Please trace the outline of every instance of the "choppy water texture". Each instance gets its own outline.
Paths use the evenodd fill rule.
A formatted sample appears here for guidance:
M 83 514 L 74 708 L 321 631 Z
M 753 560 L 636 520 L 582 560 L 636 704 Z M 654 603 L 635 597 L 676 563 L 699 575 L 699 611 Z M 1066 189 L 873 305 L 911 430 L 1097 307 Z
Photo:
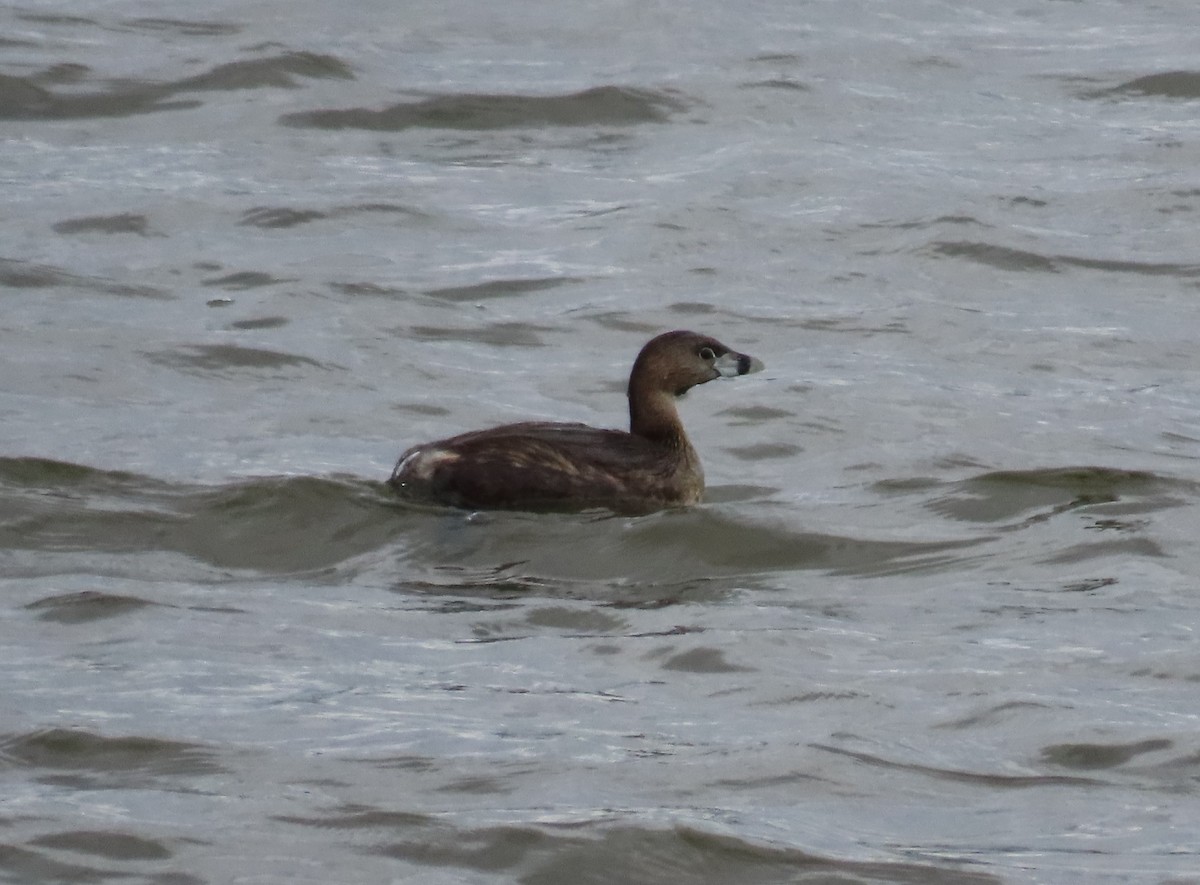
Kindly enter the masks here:
M 221 3 L 179 10 L 133 0 L 81 5 L 49 0 L 0 12 L 0 591 L 0 878 L 7 882 L 836 883 L 1200 883 L 1199 374 L 1200 75 L 1194 2 L 953 2 Z M 411 443 L 510 419 L 624 423 L 623 381 L 637 348 L 656 331 L 704 330 L 766 361 L 766 373 L 696 389 L 681 406 L 711 484 L 705 505 L 647 516 L 474 514 L 405 507 L 382 485 L 397 454 Z

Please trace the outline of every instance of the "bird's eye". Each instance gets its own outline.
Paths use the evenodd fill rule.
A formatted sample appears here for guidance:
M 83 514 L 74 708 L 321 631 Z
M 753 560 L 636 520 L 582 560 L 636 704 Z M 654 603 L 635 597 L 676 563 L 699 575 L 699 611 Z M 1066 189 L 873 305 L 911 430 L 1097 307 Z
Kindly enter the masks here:
M 705 346 L 700 349 L 698 353 L 699 357 L 707 361 L 715 359 L 716 355 L 712 348 Z

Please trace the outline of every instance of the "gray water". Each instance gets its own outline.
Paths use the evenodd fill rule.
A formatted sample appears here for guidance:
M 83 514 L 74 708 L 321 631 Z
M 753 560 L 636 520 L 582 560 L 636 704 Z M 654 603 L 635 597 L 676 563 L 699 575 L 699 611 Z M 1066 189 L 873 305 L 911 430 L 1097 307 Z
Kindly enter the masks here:
M 1200 552 L 1200 390 L 1195 341 L 1200 322 L 1200 16 L 1193 2 L 860 2 L 346 3 L 83 4 L 46 0 L 0 11 L 0 875 L 7 882 L 288 883 L 1200 883 Z M 646 516 L 475 514 L 405 507 L 381 483 L 408 444 L 506 420 L 557 419 L 621 426 L 625 375 L 642 342 L 670 327 L 703 330 L 765 361 L 767 372 L 695 389 L 680 406 L 710 481 L 704 505 Z

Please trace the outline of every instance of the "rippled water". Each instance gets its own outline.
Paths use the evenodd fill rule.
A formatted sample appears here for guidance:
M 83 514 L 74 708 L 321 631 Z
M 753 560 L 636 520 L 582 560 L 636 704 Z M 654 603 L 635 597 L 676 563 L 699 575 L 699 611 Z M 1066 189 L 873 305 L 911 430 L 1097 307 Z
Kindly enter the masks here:
M 51 0 L 6 8 L 0 46 L 0 428 L 0 773 L 0 875 L 5 881 L 571 883 L 1200 882 L 1200 653 L 1197 649 L 1200 417 L 1195 335 L 1199 326 L 1200 86 L 1191 3 L 636 3 L 214 4 L 184 14 L 132 0 L 82 7 Z M 490 423 L 534 418 L 621 425 L 626 372 L 642 342 L 667 328 L 697 328 L 763 359 L 767 372 L 694 390 L 681 406 L 710 482 L 703 506 L 645 516 L 474 514 L 404 506 L 382 483 L 407 445 Z

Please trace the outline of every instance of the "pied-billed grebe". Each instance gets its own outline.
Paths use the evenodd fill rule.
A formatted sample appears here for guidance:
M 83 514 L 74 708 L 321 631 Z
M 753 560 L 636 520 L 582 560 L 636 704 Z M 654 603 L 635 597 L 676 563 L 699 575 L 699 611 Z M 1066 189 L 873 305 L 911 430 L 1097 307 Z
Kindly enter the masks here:
M 700 501 L 705 485 L 699 458 L 686 436 L 673 400 L 694 386 L 722 377 L 743 375 L 763 369 L 761 361 L 734 351 L 713 338 L 689 331 L 673 331 L 655 337 L 644 346 L 633 364 L 628 386 L 630 432 L 598 429 L 579 423 L 525 422 L 472 432 L 410 448 L 401 456 L 388 482 L 406 497 L 472 509 L 573 510 L 600 507 L 636 514 Z

